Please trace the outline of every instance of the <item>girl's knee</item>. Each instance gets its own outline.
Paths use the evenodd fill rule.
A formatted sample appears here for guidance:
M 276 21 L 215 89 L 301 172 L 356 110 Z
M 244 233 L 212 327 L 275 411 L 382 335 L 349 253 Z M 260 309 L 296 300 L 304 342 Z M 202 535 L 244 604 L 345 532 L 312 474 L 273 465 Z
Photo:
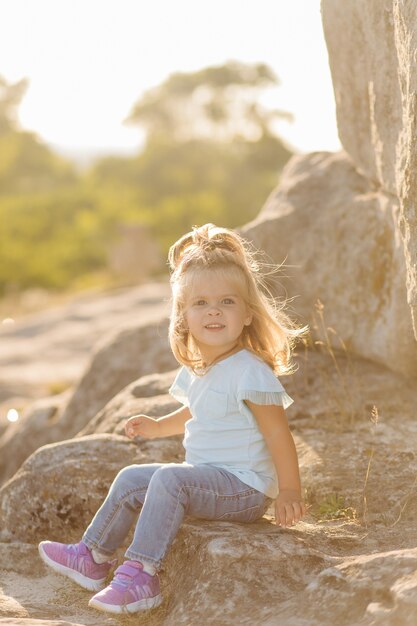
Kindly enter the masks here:
M 131 465 L 125 467 L 120 470 L 116 476 L 115 480 L 132 480 L 134 475 L 136 474 L 136 468 L 139 466 L 135 465 Z
M 125 467 L 119 471 L 114 480 L 112 486 L 113 489 L 123 487 L 123 489 L 129 488 L 133 488 L 137 487 L 143 483 L 143 478 L 140 465 L 131 465 Z
M 177 487 L 182 485 L 185 477 L 180 464 L 174 463 L 165 464 L 156 471 L 152 477 L 151 482 L 152 486 L 157 484 L 166 488 L 173 486 Z

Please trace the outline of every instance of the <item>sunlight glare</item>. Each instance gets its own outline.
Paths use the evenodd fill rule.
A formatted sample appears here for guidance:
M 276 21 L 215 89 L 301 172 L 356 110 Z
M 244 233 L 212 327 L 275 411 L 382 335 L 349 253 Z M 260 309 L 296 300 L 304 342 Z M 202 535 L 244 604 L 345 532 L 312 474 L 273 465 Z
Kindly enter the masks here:
M 6 325 L 11 325 L 15 324 L 15 320 L 12 318 L 4 318 L 1 323 L 3 325 L 8 326 Z
M 17 410 L 15 409 L 10 409 L 7 414 L 7 420 L 10 422 L 17 422 L 19 418 L 19 414 Z

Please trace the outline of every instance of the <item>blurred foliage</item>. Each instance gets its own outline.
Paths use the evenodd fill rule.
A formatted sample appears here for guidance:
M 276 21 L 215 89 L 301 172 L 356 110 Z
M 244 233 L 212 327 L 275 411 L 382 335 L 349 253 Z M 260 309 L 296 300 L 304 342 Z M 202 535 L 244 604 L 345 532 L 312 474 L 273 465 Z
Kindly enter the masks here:
M 160 85 L 146 92 L 134 106 L 126 121 L 131 124 L 138 124 L 146 129 L 150 138 L 169 136 L 177 141 L 192 139 L 199 136 L 213 139 L 230 141 L 240 134 L 247 138 L 258 139 L 265 134 L 271 134 L 272 122 L 278 118 L 291 119 L 291 114 L 282 111 L 266 109 L 257 101 L 261 90 L 278 84 L 278 79 L 266 64 L 247 65 L 233 60 L 224 65 L 205 68 L 193 73 L 175 73 Z
M 76 183 L 77 179 L 73 166 L 52 152 L 48 147 L 43 144 L 31 133 L 14 131 L 10 130 L 0 135 L 0 195 L 22 193 L 30 194 L 42 191 L 50 191 L 67 184 Z
M 29 82 L 25 79 L 19 81 L 13 84 L 7 82 L 4 78 L 0 76 L 0 135 L 1 135 L 15 128 L 17 123 L 17 110 L 26 91 Z
M 272 121 L 285 113 L 263 109 L 257 101 L 261 89 L 276 84 L 277 80 L 269 68 L 261 64 L 250 66 L 231 61 L 224 66 L 207 68 L 195 73 L 172 75 L 162 84 L 146 93 L 133 107 L 127 121 L 146 129 L 145 149 L 130 158 L 110 156 L 99 160 L 83 172 L 56 154 L 33 134 L 20 129 L 17 122 L 17 109 L 26 89 L 26 81 L 10 84 L 0 78 L 0 295 L 10 290 L 38 286 L 54 289 L 68 288 L 109 274 L 109 251 L 118 241 L 121 225 L 145 225 L 164 258 L 171 243 L 194 225 L 210 221 L 230 227 L 236 227 L 254 218 L 268 195 L 278 181 L 279 172 L 292 153 L 272 131 Z

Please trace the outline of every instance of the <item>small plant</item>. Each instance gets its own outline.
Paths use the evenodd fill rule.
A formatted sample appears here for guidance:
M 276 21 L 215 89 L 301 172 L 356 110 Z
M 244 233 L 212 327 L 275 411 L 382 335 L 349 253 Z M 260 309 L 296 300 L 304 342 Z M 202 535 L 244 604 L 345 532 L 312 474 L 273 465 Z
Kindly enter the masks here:
M 357 513 L 354 508 L 346 505 L 344 496 L 335 493 L 331 493 L 314 507 L 312 513 L 317 517 L 318 521 L 326 521 L 346 519 L 353 520 L 357 520 Z
M 367 487 L 373 456 L 374 456 L 375 446 L 373 441 L 369 454 L 369 459 L 366 472 L 363 490 L 363 522 L 366 528 L 368 524 L 368 516 L 367 493 Z M 378 409 L 374 404 L 371 411 L 371 419 L 373 434 L 372 432 L 374 438 L 376 426 L 377 426 L 379 418 Z
M 412 496 L 417 484 L 417 473 L 409 491 L 404 500 L 402 505 L 398 516 L 394 522 L 390 525 L 391 528 L 395 526 L 399 523 L 406 508 Z

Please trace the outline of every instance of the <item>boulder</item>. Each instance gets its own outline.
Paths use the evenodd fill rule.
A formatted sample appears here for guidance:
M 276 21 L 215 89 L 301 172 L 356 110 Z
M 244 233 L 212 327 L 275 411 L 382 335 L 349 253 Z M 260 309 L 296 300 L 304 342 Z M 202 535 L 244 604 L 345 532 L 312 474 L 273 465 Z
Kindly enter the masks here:
M 417 582 L 416 577 L 417 549 L 396 550 L 374 554 L 362 554 L 366 544 L 360 534 L 342 524 L 333 525 L 333 536 L 327 535 L 326 550 L 316 542 L 318 529 L 310 523 L 302 523 L 297 530 L 280 530 L 266 520 L 252 525 L 186 521 L 176 539 L 161 575 L 161 582 L 164 604 L 150 615 L 141 616 L 141 622 L 164 626 L 185 626 L 203 623 L 225 626 L 236 623 L 248 626 L 255 624 L 294 626 L 315 626 L 363 624 L 367 626 L 414 626 Z M 25 544 L 17 551 L 14 544 L 9 544 L 9 551 L 13 554 L 17 570 L 22 570 L 18 600 L 0 603 L 0 610 L 5 619 L 0 622 L 18 626 L 80 624 L 102 626 L 103 615 L 86 607 L 90 594 L 47 569 L 40 560 L 34 548 Z M 336 545 L 343 542 L 350 555 L 342 556 L 334 553 Z M 117 625 L 117 618 L 108 615 L 105 622 L 110 626 Z M 178 561 L 188 562 L 178 577 Z M 9 578 L 5 585 L 8 593 L 13 579 Z M 34 613 L 44 616 L 43 620 L 32 619 Z
M 34 401 L 23 413 L 18 422 L 9 425 L 0 437 L 0 485 L 12 475 L 26 458 L 39 447 L 46 444 L 64 440 L 74 436 L 127 384 L 144 374 L 167 371 L 178 365 L 171 352 L 167 337 L 167 320 L 165 316 L 156 317 L 154 322 L 147 322 L 110 335 L 96 350 L 91 358 L 89 367 L 74 390 L 70 389 L 59 395 Z M 97 432 L 111 432 L 104 429 Z
M 85 435 L 97 433 L 109 433 L 124 434 L 124 425 L 127 418 L 135 414 L 144 414 L 153 417 L 158 417 L 169 413 L 180 407 L 179 403 L 168 395 L 168 390 L 175 377 L 177 370 L 161 374 L 146 375 L 128 385 L 112 398 L 80 432 L 79 435 Z
M 84 290 L 71 295 L 50 295 L 50 308 L 30 313 L 22 303 L 27 294 L 23 292 L 15 304 L 20 313 L 13 324 L 1 324 L 0 329 L 0 402 L 15 398 L 23 401 L 47 396 L 54 392 L 60 392 L 76 383 L 89 364 L 92 349 L 108 335 L 139 324 L 151 323 L 169 315 L 170 287 L 167 275 L 149 283 L 123 288 Z
M 277 275 L 282 287 L 271 286 L 280 295 L 295 299 L 289 304 L 302 323 L 309 323 L 312 327 L 315 339 L 339 349 L 344 348 L 361 356 L 384 364 L 408 376 L 417 376 L 417 348 L 408 305 L 405 280 L 406 274 L 403 246 L 398 225 L 399 206 L 394 196 L 376 189 L 370 181 L 358 172 L 350 158 L 344 153 L 314 153 L 294 157 L 284 169 L 279 187 L 271 194 L 258 217 L 240 230 L 242 234 L 267 253 L 267 260 L 285 264 Z
M 0 509 L 1 517 L 0 540 L 7 541 L 15 540 L 35 543 L 43 539 L 57 540 L 65 538 L 69 541 L 78 540 L 104 499 L 113 480 L 120 469 L 128 465 L 137 463 L 170 462 L 178 457 L 178 462 L 182 462 L 180 444 L 171 438 L 151 441 L 140 439 L 135 443 L 125 437 L 116 435 L 98 434 L 44 446 L 31 455 L 12 478 L 0 490 Z
M 407 298 L 414 324 L 414 333 L 417 340 L 417 138 L 417 3 L 413 0 L 351 0 L 347 3 L 336 0 L 321 0 L 323 23 L 335 95 L 337 119 L 340 139 L 344 148 L 349 154 L 357 169 L 369 180 L 374 182 L 383 192 L 392 195 L 399 208 L 398 223 L 404 246 L 406 273 L 403 277 L 407 287 Z
M 18 421 L 9 424 L 0 438 L 0 485 L 13 475 L 28 456 L 39 447 L 68 437 L 65 427 L 61 420 L 63 411 L 70 397 L 72 391 L 68 390 L 62 394 L 49 398 L 34 401 L 22 413 Z
M 415 383 L 369 360 L 354 360 L 343 352 L 328 352 L 323 345 L 297 355 L 298 372 L 282 381 L 295 402 L 287 411 L 296 442 L 309 510 L 307 517 L 293 529 L 280 529 L 272 523 L 271 510 L 256 524 L 213 522 L 186 518 L 164 562 L 161 579 L 164 604 L 141 621 L 158 626 L 185 626 L 203 623 L 219 626 L 264 624 L 268 626 L 325 626 L 359 624 L 378 626 L 409 626 L 415 600 L 416 530 L 417 501 L 414 494 L 417 471 L 415 407 L 417 400 Z M 97 434 L 45 446 L 29 457 L 13 478 L 0 489 L 1 529 L 0 559 L 4 573 L 2 581 L 5 617 L 12 625 L 22 619 L 65 620 L 67 624 L 103 625 L 103 615 L 87 607 L 88 593 L 46 568 L 37 555 L 36 542 L 46 538 L 76 542 L 101 502 L 115 474 L 123 466 L 134 463 L 174 461 L 174 438 L 132 442 L 118 434 Z M 148 402 L 147 412 L 160 413 L 168 403 L 166 392 L 174 371 L 162 375 L 146 376 L 125 388 L 118 396 L 115 412 L 134 399 L 134 389 L 141 396 L 135 402 Z M 117 431 L 121 424 L 117 418 L 112 421 L 110 402 L 97 427 Z M 117 626 L 118 620 L 106 615 L 106 625 Z M 117 554 L 122 559 L 124 545 Z
M 127 418 L 135 414 L 143 414 L 153 417 L 158 417 L 172 412 L 179 408 L 179 403 L 166 393 L 175 377 L 176 371 L 163 374 L 157 374 L 145 376 L 129 385 L 108 402 L 104 408 L 97 414 L 77 436 L 83 436 L 101 433 L 113 433 L 119 435 L 124 435 L 124 425 Z M 180 462 L 184 460 L 185 452 L 182 444 L 183 436 L 179 435 L 165 438 L 151 440 L 138 437 L 135 440 L 141 451 L 149 460 L 148 462 Z
M 416 622 L 417 600 L 417 549 L 408 549 L 351 557 L 322 570 L 317 577 L 308 584 L 306 590 L 306 600 L 310 599 L 310 605 L 316 621 L 323 620 L 323 624 L 328 618 L 328 608 L 337 606 L 335 620 L 342 624 L 354 624 L 358 623 L 368 626 L 379 624 L 386 626 L 414 626 Z
M 129 383 L 137 379 L 142 375 L 171 370 L 177 365 L 169 346 L 168 337 L 168 320 L 164 315 L 150 323 L 149 322 L 123 330 L 114 335 L 107 336 L 97 347 L 92 357 L 90 365 L 80 381 L 62 416 L 63 421 L 71 425 L 70 437 L 80 431 L 105 405 L 112 398 Z
M 125 437 L 103 434 L 44 446 L 31 455 L 24 463 L 14 477 L 4 484 L 0 491 L 0 503 L 1 521 L 0 540 L 16 540 L 35 543 L 43 539 L 57 540 L 64 537 L 69 541 L 79 540 L 80 534 L 88 524 L 103 500 L 114 477 L 121 468 L 130 463 L 144 462 L 144 457 L 138 447 Z

